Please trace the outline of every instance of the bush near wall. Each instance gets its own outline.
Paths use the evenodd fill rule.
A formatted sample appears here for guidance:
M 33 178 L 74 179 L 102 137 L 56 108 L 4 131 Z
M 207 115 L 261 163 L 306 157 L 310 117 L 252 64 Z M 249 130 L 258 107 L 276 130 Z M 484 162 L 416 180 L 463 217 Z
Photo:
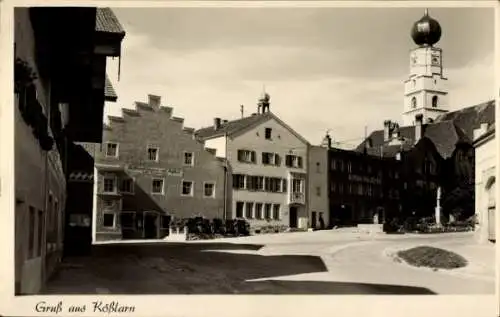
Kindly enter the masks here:
M 436 233 L 459 232 L 473 231 L 476 223 L 475 217 L 471 217 L 464 221 L 455 221 L 451 223 L 444 223 L 440 226 L 436 225 L 434 217 L 429 217 L 425 218 L 408 218 L 403 221 L 396 219 L 394 219 L 384 224 L 384 232 L 389 233 Z

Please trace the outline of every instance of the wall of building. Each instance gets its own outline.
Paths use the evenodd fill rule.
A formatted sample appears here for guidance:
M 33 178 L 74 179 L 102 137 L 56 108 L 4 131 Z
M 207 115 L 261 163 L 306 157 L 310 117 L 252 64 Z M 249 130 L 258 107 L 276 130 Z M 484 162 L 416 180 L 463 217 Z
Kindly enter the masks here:
M 477 218 L 478 224 L 476 227 L 476 236 L 479 242 L 487 242 L 488 240 L 489 219 L 488 214 L 488 201 L 489 197 L 488 192 L 488 187 L 491 181 L 495 176 L 495 171 L 497 162 L 495 138 L 493 137 L 483 143 L 478 145 L 475 150 L 475 213 Z
M 226 158 L 226 138 L 224 135 L 223 137 L 219 137 L 211 139 L 205 141 L 205 146 L 206 148 L 210 148 L 216 150 L 216 156 L 222 158 Z
M 62 218 L 66 194 L 66 185 L 59 156 L 55 148 L 50 152 L 42 151 L 38 142 L 33 135 L 31 128 L 26 125 L 19 111 L 18 99 L 16 96 L 15 115 L 15 154 L 16 166 L 15 170 L 16 192 L 15 229 L 16 234 L 15 243 L 15 273 L 16 293 L 37 293 L 54 269 L 56 263 L 60 260 L 62 244 Z M 29 8 L 15 8 L 15 51 L 16 57 L 21 58 L 28 63 L 37 72 L 34 53 L 34 36 L 29 17 Z M 48 82 L 41 78 L 35 81 L 39 102 L 47 114 L 48 108 Z M 53 203 L 49 205 L 49 194 Z M 47 241 L 47 233 L 52 239 Z M 57 232 L 52 237 L 51 232 Z
M 119 194 L 116 198 L 108 195 L 98 195 L 96 202 L 97 213 L 96 236 L 105 233 L 110 237 L 110 232 L 119 233 L 121 229 L 119 215 L 121 211 L 160 211 L 176 218 L 184 218 L 198 216 L 209 218 L 223 218 L 224 206 L 224 182 L 225 174 L 222 162 L 204 148 L 204 144 L 195 140 L 191 130 L 183 128 L 183 119 L 172 117 L 172 108 L 139 105 L 135 111 L 123 111 L 123 118 L 110 118 L 109 128 L 105 129 L 103 133 L 103 143 L 96 151 L 96 165 L 105 164 L 123 167 L 123 172 L 105 172 L 115 175 L 120 179 L 131 177 L 134 181 L 134 194 Z M 120 203 L 116 205 L 116 209 L 108 211 L 116 214 L 116 225 L 114 229 L 104 229 L 101 225 L 102 203 L 103 199 L 119 199 Z M 118 158 L 111 158 L 105 156 L 106 142 L 118 142 Z M 164 194 L 152 194 L 152 178 L 164 179 Z M 204 197 L 204 182 L 211 182 L 215 184 L 215 197 Z M 193 181 L 193 190 L 191 196 L 185 196 L 181 194 L 183 181 Z M 149 161 L 147 148 L 151 145 L 158 148 L 158 161 Z M 194 153 L 194 164 L 190 166 L 184 164 L 184 152 Z M 104 171 L 99 171 L 97 179 L 97 191 L 101 193 Z
M 309 199 L 308 203 L 308 207 L 309 226 L 316 228 L 320 227 L 319 216 L 322 215 L 322 218 L 326 227 L 330 226 L 329 205 L 329 192 L 330 188 L 328 186 L 328 148 L 317 146 L 311 146 L 309 151 L 308 170 L 308 195 Z M 316 226 L 313 226 L 313 211 L 316 215 Z
M 401 193 L 401 170 L 400 163 L 394 159 L 381 158 L 350 151 L 331 149 L 329 153 L 329 183 L 330 197 L 329 201 L 331 221 L 333 225 L 350 225 L 362 223 L 373 223 L 375 214 L 378 214 L 379 224 L 393 216 L 399 211 L 399 200 Z
M 280 205 L 280 218 L 269 221 L 262 219 L 248 219 L 252 227 L 256 227 L 271 224 L 290 226 L 289 215 L 290 208 L 288 196 L 291 188 L 290 180 L 290 173 L 296 172 L 303 175 L 304 181 L 303 186 L 304 200 L 304 204 L 297 205 L 298 211 L 298 218 L 302 219 L 303 226 L 307 226 L 307 180 L 308 146 L 300 139 L 274 119 L 270 119 L 264 123 L 233 137 L 228 138 L 227 147 L 227 160 L 230 162 L 232 174 L 240 174 L 258 176 L 263 176 L 281 178 L 287 180 L 287 192 L 278 192 L 280 193 L 257 191 L 251 191 L 244 189 L 232 190 L 232 196 L 231 211 L 232 217 L 236 217 L 236 202 L 246 202 Z M 280 166 L 262 165 L 262 152 L 277 153 L 281 158 L 281 162 Z M 238 149 L 256 151 L 256 163 L 244 163 L 238 161 Z M 291 168 L 286 166 L 285 157 L 289 154 L 296 155 L 302 157 L 303 163 L 302 168 Z M 272 136 L 270 140 L 265 139 L 265 128 L 272 128 Z

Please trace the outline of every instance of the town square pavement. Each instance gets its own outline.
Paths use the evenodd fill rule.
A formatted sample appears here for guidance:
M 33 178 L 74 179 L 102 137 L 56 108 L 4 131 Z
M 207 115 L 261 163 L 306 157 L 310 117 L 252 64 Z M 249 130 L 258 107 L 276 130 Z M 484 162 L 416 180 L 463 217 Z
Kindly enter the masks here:
M 91 256 L 70 258 L 64 260 L 59 271 L 49 282 L 43 293 L 48 294 L 365 294 L 494 294 L 495 266 L 494 244 L 476 244 L 472 233 L 458 233 L 423 235 L 393 235 L 361 233 L 348 228 L 334 230 L 273 234 L 236 238 L 186 242 L 151 241 L 147 242 L 133 241 L 94 245 Z M 455 252 L 465 257 L 469 263 L 467 267 L 453 270 L 436 270 L 412 267 L 394 258 L 396 251 L 420 245 L 435 246 Z

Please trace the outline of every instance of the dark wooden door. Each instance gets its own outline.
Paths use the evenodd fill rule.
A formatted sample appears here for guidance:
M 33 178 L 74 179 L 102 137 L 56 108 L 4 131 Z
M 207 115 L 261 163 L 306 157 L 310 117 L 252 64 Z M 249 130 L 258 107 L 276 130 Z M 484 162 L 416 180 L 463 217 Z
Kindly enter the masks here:
M 314 228 L 312 229 L 316 228 L 317 222 L 316 216 L 317 217 L 315 210 L 314 212 L 313 210 L 311 217 L 311 228 Z
M 298 223 L 297 214 L 297 207 L 290 207 L 289 212 L 289 220 L 290 228 L 297 228 L 297 221 Z

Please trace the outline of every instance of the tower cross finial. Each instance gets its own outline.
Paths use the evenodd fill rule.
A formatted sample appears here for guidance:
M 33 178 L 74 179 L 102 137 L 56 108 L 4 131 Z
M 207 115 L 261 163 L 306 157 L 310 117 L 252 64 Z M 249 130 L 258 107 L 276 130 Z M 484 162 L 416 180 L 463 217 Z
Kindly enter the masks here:
M 428 8 L 425 8 L 424 15 L 426 16 L 430 15 L 428 13 Z

